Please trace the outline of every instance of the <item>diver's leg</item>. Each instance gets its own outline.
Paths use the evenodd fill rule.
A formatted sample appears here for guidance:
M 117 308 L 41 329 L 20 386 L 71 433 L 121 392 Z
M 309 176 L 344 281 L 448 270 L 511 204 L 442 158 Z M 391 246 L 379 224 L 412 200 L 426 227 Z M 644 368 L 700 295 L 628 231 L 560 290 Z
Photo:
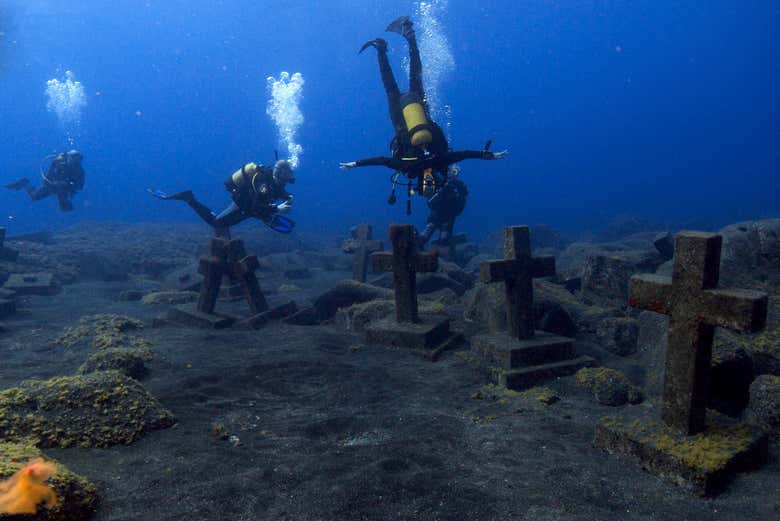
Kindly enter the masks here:
M 418 95 L 424 100 L 424 93 L 422 77 L 422 66 L 420 54 L 412 21 L 407 16 L 402 16 L 390 23 L 386 31 L 395 32 L 402 35 L 407 41 L 409 47 L 410 61 L 409 91 Z
M 249 218 L 249 216 L 234 203 L 230 203 L 230 206 L 224 209 L 220 214 L 213 218 L 213 220 L 210 224 L 217 229 L 227 229 Z
M 422 65 L 419 48 L 417 43 L 416 36 L 410 21 L 408 30 L 404 35 L 407 40 L 409 46 L 410 60 L 410 68 L 409 87 L 410 91 L 418 94 L 421 100 L 425 100 L 425 94 L 423 84 L 422 69 Z
M 69 195 L 65 192 L 57 192 L 56 194 L 58 201 L 60 210 L 64 212 L 74 211 L 74 206 L 70 200 Z
M 377 56 L 380 74 L 387 97 L 390 117 L 394 128 L 397 132 L 403 130 L 404 126 L 400 100 L 401 96 L 399 87 L 393 73 L 387 54 L 387 44 L 385 40 L 381 38 L 376 39 L 368 42 L 361 48 L 361 52 L 369 46 L 375 47 L 377 51 Z
M 43 199 L 49 196 L 53 193 L 48 183 L 44 183 L 41 187 L 36 190 L 29 183 L 24 187 L 30 197 L 34 201 L 38 201 Z

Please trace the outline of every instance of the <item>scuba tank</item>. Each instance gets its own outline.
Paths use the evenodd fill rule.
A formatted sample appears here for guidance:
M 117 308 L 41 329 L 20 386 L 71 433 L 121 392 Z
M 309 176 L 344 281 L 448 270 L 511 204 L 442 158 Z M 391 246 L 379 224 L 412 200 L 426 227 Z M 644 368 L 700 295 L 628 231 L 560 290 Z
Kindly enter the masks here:
M 402 112 L 409 137 L 412 145 L 418 147 L 430 144 L 433 138 L 426 112 L 422 99 L 417 95 L 413 93 L 407 93 L 401 97 Z
M 231 175 L 231 179 L 232 183 L 235 187 L 239 188 L 243 187 L 248 180 L 251 182 L 254 177 L 258 172 L 258 168 L 256 164 L 252 162 L 250 162 L 241 167 L 241 168 Z

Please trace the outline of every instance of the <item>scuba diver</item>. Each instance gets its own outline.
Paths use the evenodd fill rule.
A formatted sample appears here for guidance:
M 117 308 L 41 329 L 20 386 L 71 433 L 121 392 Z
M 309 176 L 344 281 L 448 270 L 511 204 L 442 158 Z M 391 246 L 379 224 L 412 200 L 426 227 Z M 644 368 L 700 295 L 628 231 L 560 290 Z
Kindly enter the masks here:
M 83 189 L 85 181 L 85 175 L 82 165 L 82 154 L 75 150 L 71 150 L 66 153 L 53 154 L 46 157 L 41 161 L 40 172 L 43 183 L 37 190 L 26 177 L 6 185 L 5 188 L 12 190 L 25 190 L 33 201 L 37 201 L 52 195 L 56 195 L 61 210 L 66 212 L 74 209 L 71 199 L 79 191 Z M 42 163 L 49 158 L 53 158 L 46 173 L 44 175 Z
M 438 180 L 440 188 L 426 196 L 424 191 L 423 195 L 427 197 L 427 203 L 430 211 L 425 228 L 418 236 L 417 240 L 419 248 L 423 249 L 435 231 L 440 231 L 440 240 L 451 241 L 453 237 L 454 220 L 462 213 L 466 205 L 468 190 L 465 184 L 459 177 L 459 168 L 453 164 L 446 180 Z
M 218 236 L 230 237 L 229 227 L 254 217 L 259 219 L 278 233 L 290 233 L 295 225 L 293 221 L 281 215 L 291 210 L 293 196 L 286 191 L 285 184 L 294 184 L 295 178 L 291 164 L 286 160 L 277 160 L 274 167 L 249 163 L 243 166 L 225 180 L 225 186 L 232 199 L 232 203 L 218 215 L 213 214 L 210 209 L 195 199 L 193 192 L 189 190 L 170 195 L 150 189 L 146 190 L 156 198 L 164 200 L 178 200 L 186 202 L 206 223 L 214 228 Z
M 416 180 L 416 190 L 424 195 L 424 189 L 432 190 L 431 194 L 438 189 L 435 185 L 437 179 L 446 183 L 449 166 L 465 159 L 476 159 L 495 160 L 505 156 L 508 151 L 490 152 L 490 140 L 483 150 L 452 151 L 440 126 L 431 119 L 425 98 L 422 80 L 422 65 L 413 25 L 410 19 L 404 16 L 393 21 L 385 30 L 401 34 L 408 42 L 410 55 L 409 92 L 401 94 L 387 57 L 387 43 L 382 37 L 365 43 L 358 52 L 362 53 L 367 47 L 374 47 L 377 52 L 380 73 L 387 96 L 390 116 L 395 132 L 391 145 L 391 157 L 375 157 L 339 164 L 342 170 L 365 166 L 385 166 L 395 171 L 391 179 L 394 188 L 389 201 L 392 205 L 395 201 L 394 191 L 401 174 L 409 178 L 408 187 L 409 196 L 413 193 L 412 180 Z M 410 207 L 407 202 L 407 214 Z

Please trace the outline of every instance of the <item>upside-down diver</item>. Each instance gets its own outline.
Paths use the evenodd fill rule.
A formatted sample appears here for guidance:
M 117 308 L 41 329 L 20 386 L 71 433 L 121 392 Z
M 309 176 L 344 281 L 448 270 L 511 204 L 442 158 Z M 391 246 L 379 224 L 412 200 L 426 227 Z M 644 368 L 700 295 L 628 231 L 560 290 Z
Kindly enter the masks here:
M 401 34 L 409 44 L 409 92 L 401 93 L 387 57 L 387 42 L 381 38 L 366 42 L 360 50 L 362 52 L 369 47 L 375 47 L 379 64 L 379 71 L 385 88 L 390 116 L 395 134 L 390 145 L 391 157 L 375 157 L 339 164 L 343 170 L 364 166 L 385 166 L 398 173 L 393 178 L 393 185 L 397 184 L 399 175 L 403 175 L 411 181 L 416 181 L 416 191 L 429 197 L 448 182 L 450 166 L 465 159 L 500 159 L 506 155 L 506 151 L 490 152 L 490 142 L 481 150 L 468 150 L 452 151 L 440 126 L 431 118 L 425 98 L 422 77 L 422 63 L 415 33 L 410 19 L 403 15 L 388 26 L 386 30 Z M 391 194 L 391 203 L 396 200 Z

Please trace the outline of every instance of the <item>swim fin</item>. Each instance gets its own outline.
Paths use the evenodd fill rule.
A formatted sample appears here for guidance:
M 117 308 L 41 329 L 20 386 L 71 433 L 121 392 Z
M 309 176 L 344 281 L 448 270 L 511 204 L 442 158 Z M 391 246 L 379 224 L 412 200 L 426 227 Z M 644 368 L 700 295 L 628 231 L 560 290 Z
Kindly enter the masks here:
M 278 214 L 274 214 L 270 219 L 262 221 L 268 226 L 275 231 L 279 233 L 288 234 L 292 232 L 295 225 L 295 222 L 288 218 Z
M 359 51 L 360 55 L 366 48 L 371 47 L 375 47 L 378 52 L 387 52 L 387 43 L 384 39 L 380 38 L 375 39 L 367 42 L 363 45 Z
M 193 198 L 193 192 L 190 190 L 180 192 L 170 195 L 164 192 L 157 190 L 147 189 L 148 193 L 157 198 L 163 200 L 177 200 L 188 201 Z
M 387 26 L 386 31 L 389 32 L 394 32 L 406 37 L 413 33 L 413 24 L 411 20 L 406 16 L 401 16 L 393 21 Z
M 20 190 L 30 185 L 30 181 L 26 178 L 22 178 L 14 182 L 4 185 L 5 188 L 12 190 Z

